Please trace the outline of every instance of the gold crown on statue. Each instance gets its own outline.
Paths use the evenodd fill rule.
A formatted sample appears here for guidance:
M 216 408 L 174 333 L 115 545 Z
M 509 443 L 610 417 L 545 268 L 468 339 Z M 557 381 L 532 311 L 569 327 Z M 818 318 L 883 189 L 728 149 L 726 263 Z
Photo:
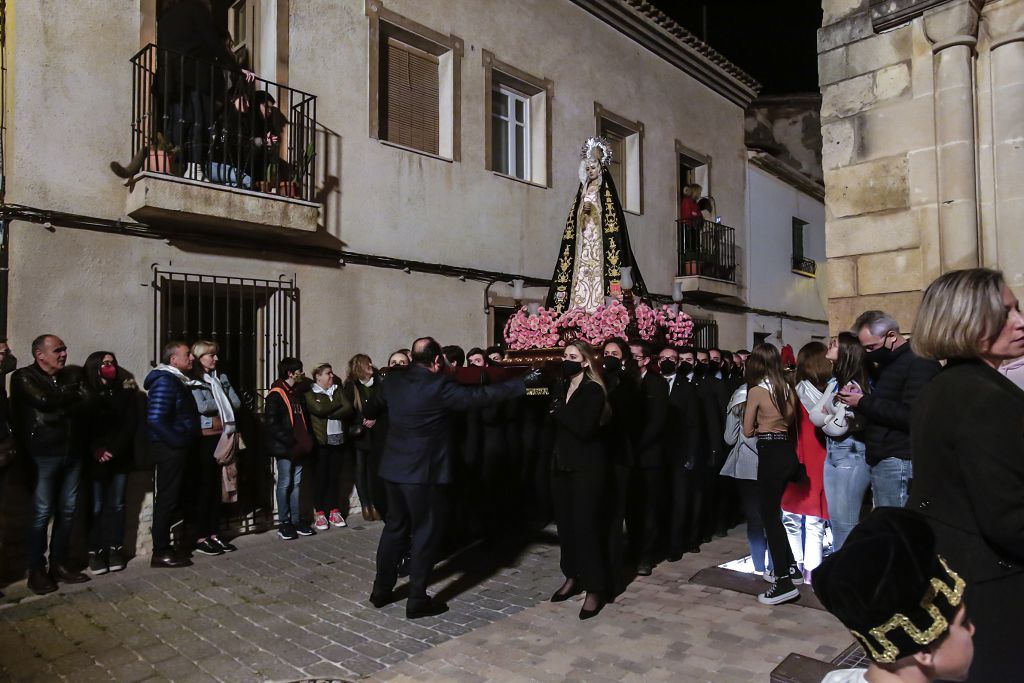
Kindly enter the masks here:
M 603 167 L 608 167 L 612 161 L 613 155 L 612 149 L 609 142 L 605 137 L 595 136 L 587 139 L 581 147 L 580 154 L 580 160 L 586 160 L 592 158 L 598 160 Z

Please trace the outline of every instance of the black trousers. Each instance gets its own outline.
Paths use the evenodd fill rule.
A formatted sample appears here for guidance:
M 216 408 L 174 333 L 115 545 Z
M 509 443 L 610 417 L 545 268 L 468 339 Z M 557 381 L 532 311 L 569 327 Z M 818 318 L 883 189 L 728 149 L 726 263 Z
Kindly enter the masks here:
M 189 455 L 191 449 L 175 449 L 159 442 L 151 442 L 150 447 L 153 460 L 155 464 L 155 496 L 152 523 L 153 550 L 155 554 L 172 550 L 170 528 L 180 515 L 182 485 Z
M 787 483 L 799 465 L 793 442 L 789 440 L 769 439 L 758 438 L 758 459 L 757 490 L 762 520 L 776 576 L 785 576 L 794 561 L 786 532 L 781 519 L 781 500 Z
M 569 471 L 556 470 L 552 472 L 552 491 L 555 516 L 561 548 L 560 568 L 565 576 L 576 580 L 584 590 L 610 595 L 613 587 L 608 557 L 608 509 L 605 497 L 608 473 L 605 467 L 600 466 L 581 470 Z
M 340 445 L 329 445 L 317 444 L 315 453 L 314 504 L 316 510 L 327 513 L 335 509 L 340 509 L 338 480 L 344 458 L 344 448 Z
M 667 471 L 663 471 L 668 484 L 670 503 L 668 507 L 669 520 L 668 529 L 668 553 L 670 557 L 679 557 L 685 552 L 699 546 L 701 537 L 701 518 L 702 502 L 705 496 L 702 470 L 698 469 L 688 470 L 679 463 L 670 465 Z
M 187 505 L 187 518 L 195 539 L 204 539 L 217 534 L 220 518 L 222 476 L 221 467 L 215 459 L 214 454 L 220 439 L 220 435 L 204 436 L 200 438 L 197 448 L 188 456 L 185 475 L 188 482 Z
M 644 467 L 634 466 L 628 470 L 629 477 L 628 504 L 626 515 L 626 521 L 631 553 L 641 561 L 651 561 L 655 552 L 658 532 L 659 493 L 663 488 L 663 469 L 659 467 Z
M 377 553 L 377 566 L 373 592 L 382 593 L 392 590 L 398 580 L 397 570 L 400 560 L 406 555 L 410 555 L 409 570 L 409 600 L 424 600 L 427 596 L 427 588 L 444 529 L 447 510 L 445 496 L 447 486 L 432 484 L 402 484 L 384 482 L 388 502 L 384 530 L 380 538 Z

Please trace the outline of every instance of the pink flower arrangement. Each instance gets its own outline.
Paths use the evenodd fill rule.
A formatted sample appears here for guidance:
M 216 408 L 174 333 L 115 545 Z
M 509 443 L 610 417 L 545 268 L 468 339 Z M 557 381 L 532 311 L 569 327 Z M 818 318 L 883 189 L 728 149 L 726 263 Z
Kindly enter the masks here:
M 550 348 L 557 346 L 560 339 L 558 329 L 558 318 L 553 310 L 543 308 L 539 308 L 537 315 L 530 316 L 528 310 L 524 307 L 514 313 L 507 322 L 504 331 L 504 337 L 510 349 L 519 350 Z
M 635 306 L 635 317 L 640 338 L 646 341 L 652 341 L 658 332 L 658 316 L 657 312 L 645 303 L 642 302 Z
M 504 332 L 505 340 L 511 350 L 541 349 L 565 346 L 565 339 L 577 338 L 589 344 L 597 346 L 614 337 L 625 337 L 630 320 L 628 310 L 621 301 L 616 300 L 608 305 L 599 306 L 594 313 L 589 314 L 578 308 L 570 309 L 559 317 L 552 309 L 539 308 L 537 314 L 531 316 L 525 307 L 515 312 L 506 324 Z M 634 307 L 634 316 L 640 338 L 649 341 L 654 340 L 660 331 L 669 345 L 680 346 L 688 344 L 692 336 L 693 322 L 689 315 L 681 311 L 677 313 L 667 306 L 655 308 L 641 302 Z
M 658 324 L 663 330 L 666 343 L 673 346 L 684 346 L 688 344 L 692 336 L 693 324 L 692 318 L 683 311 L 675 312 L 668 306 L 663 306 L 655 312 Z
M 609 305 L 601 305 L 591 315 L 580 309 L 572 309 L 566 312 L 558 322 L 559 328 L 564 332 L 566 337 L 574 337 L 593 345 L 599 345 L 611 338 L 624 336 L 626 328 L 629 323 L 629 315 L 627 310 L 621 302 L 616 300 Z

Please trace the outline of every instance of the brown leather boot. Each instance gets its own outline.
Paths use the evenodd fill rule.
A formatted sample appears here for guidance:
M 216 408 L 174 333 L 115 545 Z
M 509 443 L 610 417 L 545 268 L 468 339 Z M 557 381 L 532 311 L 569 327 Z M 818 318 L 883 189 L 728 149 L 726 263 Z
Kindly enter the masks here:
M 361 512 L 362 516 L 365 521 L 373 521 L 373 518 L 371 508 L 367 507 L 368 506 L 363 506 Z
M 379 521 L 383 520 L 383 518 L 381 514 L 375 507 L 371 507 L 371 509 L 374 521 Z
M 45 568 L 34 568 L 29 571 L 27 583 L 28 588 L 37 595 L 44 595 L 58 590 L 58 586 L 49 575 Z

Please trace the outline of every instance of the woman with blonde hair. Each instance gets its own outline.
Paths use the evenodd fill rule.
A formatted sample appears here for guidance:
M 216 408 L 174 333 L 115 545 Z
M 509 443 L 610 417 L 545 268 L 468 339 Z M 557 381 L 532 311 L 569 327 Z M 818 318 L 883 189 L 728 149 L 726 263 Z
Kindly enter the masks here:
M 552 414 L 555 425 L 555 444 L 552 462 L 552 495 L 561 548 L 561 570 L 566 578 L 561 588 L 552 595 L 551 602 L 562 602 L 586 590 L 587 595 L 579 615 L 580 619 L 587 619 L 597 615 L 612 596 L 612 573 L 608 557 L 610 525 L 605 521 L 606 499 L 610 462 L 602 427 L 610 418 L 606 389 L 600 373 L 600 358 L 591 347 L 581 341 L 572 341 L 565 346 L 562 365 L 563 380 L 553 388 Z
M 202 431 L 199 447 L 193 454 L 188 479 L 192 495 L 189 518 L 197 539 L 195 546 L 197 552 L 208 555 L 220 555 L 237 549 L 234 545 L 218 537 L 221 503 L 237 501 L 237 472 L 234 460 L 238 445 L 236 411 L 241 410 L 241 401 L 226 374 L 218 371 L 219 347 L 216 342 L 201 340 L 193 344 L 191 351 L 196 360 L 193 370 L 196 382 L 190 387 L 199 412 Z
M 948 361 L 945 367 L 926 385 L 912 409 L 910 427 L 914 480 L 907 506 L 925 515 L 936 535 L 938 553 L 966 582 L 965 600 L 977 630 L 974 640 L 975 656 L 968 681 L 977 682 L 1018 681 L 1024 661 L 1015 620 L 1024 607 L 1024 392 L 997 370 L 1004 361 L 1024 355 L 1024 321 L 1018 301 L 998 271 L 978 268 L 945 273 L 927 287 L 917 316 L 912 343 L 913 351 L 923 358 Z
M 364 418 L 363 411 L 365 404 L 379 389 L 379 376 L 370 357 L 365 354 L 356 354 L 349 360 L 346 380 L 343 389 L 354 410 L 354 415 L 348 428 L 349 444 L 355 450 L 356 472 L 356 488 L 362 509 L 363 519 L 369 521 L 379 521 L 383 518 L 376 508 L 375 489 L 373 481 L 376 477 L 376 470 L 373 465 L 372 448 L 376 421 Z

